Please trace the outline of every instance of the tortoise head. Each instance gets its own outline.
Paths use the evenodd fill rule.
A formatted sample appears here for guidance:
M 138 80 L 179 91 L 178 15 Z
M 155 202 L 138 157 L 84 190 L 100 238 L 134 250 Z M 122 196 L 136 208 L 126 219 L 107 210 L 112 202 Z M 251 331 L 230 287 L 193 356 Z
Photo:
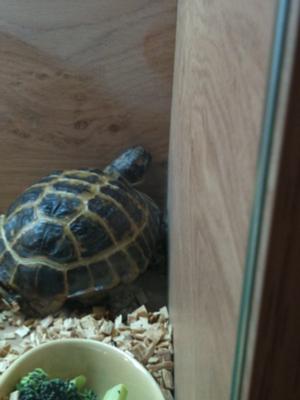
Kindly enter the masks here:
M 150 154 L 141 146 L 135 146 L 130 148 L 125 151 L 110 164 L 106 167 L 104 171 L 109 174 L 115 174 L 120 175 L 127 180 L 130 184 L 136 185 L 141 182 L 146 171 L 147 170 L 152 158 Z

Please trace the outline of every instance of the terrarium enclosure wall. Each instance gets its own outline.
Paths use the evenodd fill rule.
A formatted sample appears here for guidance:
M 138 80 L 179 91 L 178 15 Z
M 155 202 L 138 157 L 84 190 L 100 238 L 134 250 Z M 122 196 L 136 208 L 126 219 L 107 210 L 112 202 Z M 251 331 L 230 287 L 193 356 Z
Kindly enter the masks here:
M 136 0 L 38 1 L 0 0 L 0 123 L 1 145 L 0 170 L 0 210 L 2 214 L 21 191 L 53 170 L 93 167 L 102 168 L 125 148 L 139 143 L 152 153 L 153 163 L 142 185 L 142 190 L 155 200 L 167 214 L 169 251 L 168 282 L 170 316 L 174 329 L 176 399 L 228 400 L 229 396 L 251 205 L 255 180 L 255 172 L 274 16 L 276 5 L 274 1 L 224 0 L 213 1 L 195 0 Z M 164 299 L 167 295 L 167 288 L 158 285 Z
M 2 96 L 0 102 L 1 155 L 0 182 L 1 190 L 0 209 L 2 213 L 17 195 L 35 180 L 56 169 L 87 167 L 103 167 L 126 146 L 142 143 L 153 155 L 153 165 L 146 182 L 148 194 L 162 205 L 166 194 L 166 172 L 168 145 L 176 13 L 176 2 L 172 0 L 152 1 L 141 0 L 105 1 L 27 1 L 0 1 L 1 37 L 0 49 L 1 53 L 0 76 Z
M 176 0 L 104 0 L 70 1 L 66 0 L 48 1 L 31 0 L 25 2 L 17 0 L 0 1 L 0 85 L 1 89 L 0 110 L 1 153 L 0 158 L 0 214 L 5 213 L 10 204 L 28 187 L 53 171 L 83 168 L 103 168 L 128 147 L 142 145 L 152 156 L 152 162 L 143 183 L 138 187 L 154 200 L 164 212 L 166 204 L 167 180 L 167 167 L 176 20 Z M 161 274 L 147 272 L 141 276 L 145 289 L 132 294 L 124 293 L 115 299 L 115 305 L 126 319 L 125 308 L 134 309 L 146 302 L 147 309 L 158 310 L 167 303 L 167 289 L 166 264 L 162 250 Z M 20 338 L 15 332 L 17 328 L 0 312 L 0 376 L 10 364 L 13 348 L 22 344 L 28 349 L 33 343 L 37 344 L 41 339 L 32 339 L 37 331 L 33 326 L 23 331 L 24 337 Z M 108 343 L 113 324 L 106 321 L 99 333 L 100 313 L 96 308 L 94 316 L 88 313 L 91 328 L 96 330 L 94 337 L 99 336 Z M 173 386 L 170 363 L 171 354 L 167 351 L 169 370 L 164 371 L 170 390 Z M 78 337 L 81 328 L 74 323 L 72 336 Z M 147 350 L 142 342 L 135 351 Z M 34 340 L 29 346 L 25 344 L 26 340 Z M 170 339 L 164 342 L 169 346 Z

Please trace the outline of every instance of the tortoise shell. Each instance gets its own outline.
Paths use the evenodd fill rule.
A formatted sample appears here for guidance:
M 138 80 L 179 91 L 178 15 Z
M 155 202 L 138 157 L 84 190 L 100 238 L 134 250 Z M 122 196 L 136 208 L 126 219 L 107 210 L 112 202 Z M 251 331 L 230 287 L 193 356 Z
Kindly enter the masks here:
M 87 169 L 54 172 L 29 188 L 13 203 L 2 218 L 0 244 L 0 282 L 16 291 L 41 313 L 46 313 L 58 308 L 66 299 L 90 297 L 106 292 L 122 283 L 126 284 L 132 281 L 145 271 L 155 248 L 159 227 L 159 210 L 153 201 L 144 194 L 133 188 L 131 184 L 121 177 L 116 178 L 99 170 Z

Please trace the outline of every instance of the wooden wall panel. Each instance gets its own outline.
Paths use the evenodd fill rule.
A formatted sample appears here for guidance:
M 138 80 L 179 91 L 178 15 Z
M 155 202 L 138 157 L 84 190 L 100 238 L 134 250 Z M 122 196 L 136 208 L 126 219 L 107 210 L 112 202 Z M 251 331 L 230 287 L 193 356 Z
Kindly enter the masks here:
M 64 0 L 38 1 L 0 0 L 0 123 L 1 145 L 0 172 L 0 211 L 4 210 L 12 199 L 31 182 L 54 169 L 105 165 L 113 156 L 126 146 L 141 143 L 153 152 L 154 164 L 146 185 L 149 193 L 162 203 L 164 196 L 166 163 L 168 144 L 176 11 L 176 0 L 104 0 L 70 1 Z
M 255 169 L 265 88 L 274 14 L 276 5 L 274 1 L 223 0 L 215 1 L 193 0 L 179 0 L 178 7 L 177 33 L 171 131 L 168 204 L 170 227 L 170 307 L 174 326 L 175 354 L 176 399 L 227 400 L 229 396 L 244 262 L 249 221 L 255 177 Z

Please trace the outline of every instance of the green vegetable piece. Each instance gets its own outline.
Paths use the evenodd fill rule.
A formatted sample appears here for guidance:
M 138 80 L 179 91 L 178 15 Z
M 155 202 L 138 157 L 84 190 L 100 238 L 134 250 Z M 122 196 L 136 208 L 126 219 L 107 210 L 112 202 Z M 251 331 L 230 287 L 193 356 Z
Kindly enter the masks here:
M 120 385 L 117 385 L 108 390 L 105 394 L 103 400 L 125 400 L 127 399 L 128 391 L 127 387 L 123 384 L 118 384 Z
M 17 386 L 17 390 L 21 390 L 22 388 L 26 388 L 30 387 L 33 390 L 37 388 L 41 383 L 42 382 L 48 379 L 48 376 L 45 371 L 40 368 L 38 368 L 33 371 L 29 373 L 21 379 L 20 383 Z
M 23 377 L 17 387 L 19 394 L 18 400 L 97 400 L 97 395 L 92 390 L 85 388 L 86 382 L 86 378 L 82 375 L 70 380 L 64 380 L 59 378 L 49 379 L 48 375 L 41 369 L 36 369 Z
M 80 393 L 81 399 L 82 400 L 96 400 L 98 399 L 97 395 L 92 391 L 94 390 L 88 389 L 84 389 L 84 391 Z
M 86 380 L 87 381 L 85 376 L 81 375 L 71 380 L 71 383 L 74 383 L 75 386 L 78 391 L 82 391 L 84 388 L 86 384 Z

